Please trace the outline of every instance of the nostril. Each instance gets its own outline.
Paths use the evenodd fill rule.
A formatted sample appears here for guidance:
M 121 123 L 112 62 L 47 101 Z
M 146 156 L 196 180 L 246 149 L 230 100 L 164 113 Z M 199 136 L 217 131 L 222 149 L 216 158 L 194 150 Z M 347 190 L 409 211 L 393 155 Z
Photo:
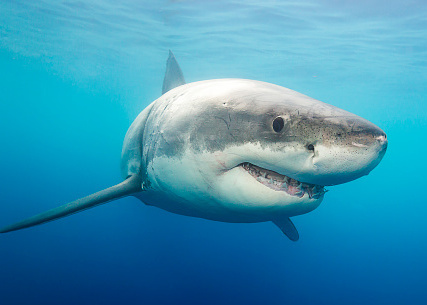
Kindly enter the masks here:
M 380 146 L 380 152 L 382 156 L 385 152 L 386 152 L 388 144 L 387 138 L 385 134 L 378 136 L 375 138 L 378 142 Z
M 382 143 L 383 143 L 387 142 L 387 138 L 385 134 L 383 135 L 379 135 L 381 136 L 376 137 L 376 141 L 377 140 Z

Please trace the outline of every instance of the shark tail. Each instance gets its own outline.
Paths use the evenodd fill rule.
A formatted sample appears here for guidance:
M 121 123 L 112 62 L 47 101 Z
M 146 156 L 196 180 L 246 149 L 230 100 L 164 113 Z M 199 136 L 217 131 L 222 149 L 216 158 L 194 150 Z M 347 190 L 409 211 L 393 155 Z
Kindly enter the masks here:
M 24 220 L 2 228 L 0 229 L 0 233 L 5 233 L 30 227 L 45 223 L 77 213 L 82 211 L 108 202 L 117 199 L 142 191 L 141 180 L 138 174 L 129 177 L 121 183 L 82 198 L 76 200 L 64 205 L 57 207 Z

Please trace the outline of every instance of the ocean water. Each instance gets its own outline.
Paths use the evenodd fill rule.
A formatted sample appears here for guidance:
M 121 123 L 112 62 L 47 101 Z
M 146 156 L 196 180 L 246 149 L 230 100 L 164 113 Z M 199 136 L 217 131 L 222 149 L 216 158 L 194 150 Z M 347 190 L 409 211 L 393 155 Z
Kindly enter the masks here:
M 0 305 L 41 304 L 303 304 L 427 304 L 427 202 L 425 194 L 427 135 L 427 3 L 423 1 L 374 0 L 232 1 L 109 1 L 24 1 L 2 0 L 0 4 L 0 227 L 121 182 L 119 167 L 122 141 L 128 127 L 141 110 L 160 95 L 168 50 L 172 49 L 188 81 L 230 77 L 256 79 L 284 86 L 357 114 L 380 126 L 389 136 L 388 151 L 380 165 L 365 178 L 330 188 L 322 204 L 313 212 L 292 218 L 301 236 L 297 243 L 290 242 L 272 223 L 246 224 L 228 224 L 181 216 L 143 205 L 135 198 L 126 198 L 47 224 L 0 236 Z

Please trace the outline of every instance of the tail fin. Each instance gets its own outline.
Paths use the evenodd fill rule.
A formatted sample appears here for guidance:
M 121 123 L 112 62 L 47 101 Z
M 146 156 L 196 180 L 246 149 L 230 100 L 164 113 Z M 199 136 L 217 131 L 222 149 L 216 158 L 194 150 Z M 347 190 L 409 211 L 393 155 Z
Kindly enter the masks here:
M 61 218 L 108 202 L 116 199 L 130 195 L 137 192 L 142 191 L 140 178 L 138 174 L 130 177 L 121 183 L 111 187 L 61 206 L 47 211 L 11 225 L 1 228 L 0 233 L 4 233 L 34 226 Z

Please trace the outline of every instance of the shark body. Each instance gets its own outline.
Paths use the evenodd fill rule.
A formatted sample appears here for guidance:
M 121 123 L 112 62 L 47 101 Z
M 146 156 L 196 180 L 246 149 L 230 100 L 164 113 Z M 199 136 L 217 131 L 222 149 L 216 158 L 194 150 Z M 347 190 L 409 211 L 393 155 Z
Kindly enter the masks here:
M 264 82 L 242 79 L 216 79 L 186 84 L 181 70 L 174 56 L 170 51 L 163 87 L 163 95 L 140 113 L 127 132 L 122 151 L 121 170 L 124 181 L 117 185 L 1 229 L 0 233 L 26 228 L 60 218 L 129 195 L 135 196 L 144 203 L 178 214 L 226 222 L 239 222 L 243 223 L 272 221 L 292 240 L 298 240 L 299 236 L 290 218 L 314 210 L 323 200 L 326 186 L 345 183 L 368 174 L 381 160 L 385 153 L 387 145 L 386 134 L 374 124 L 354 114 L 283 87 Z

